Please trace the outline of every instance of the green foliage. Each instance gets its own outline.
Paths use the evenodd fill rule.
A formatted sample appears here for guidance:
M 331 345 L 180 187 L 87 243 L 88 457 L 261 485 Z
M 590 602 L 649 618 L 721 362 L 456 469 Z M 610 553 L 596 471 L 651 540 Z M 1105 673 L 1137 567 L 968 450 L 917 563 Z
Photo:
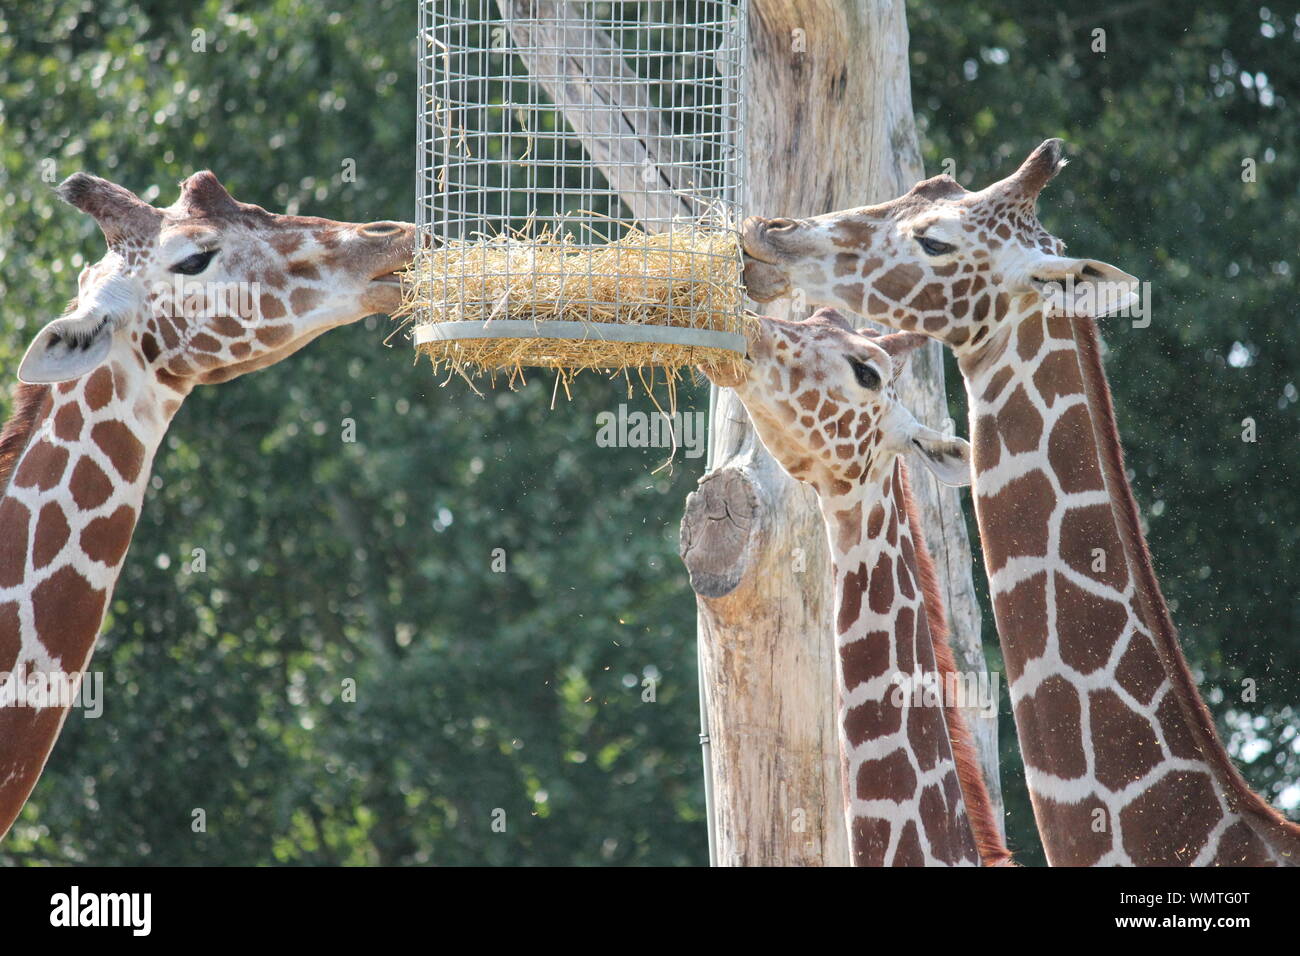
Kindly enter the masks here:
M 676 524 L 701 462 L 680 457 L 672 474 L 651 474 L 663 451 L 598 448 L 594 415 L 624 400 L 618 386 L 590 377 L 550 412 L 551 381 L 481 399 L 381 346 L 388 323 L 377 319 L 330 334 L 284 364 L 190 397 L 170 431 L 94 664 L 107 681 L 104 718 L 72 717 L 34 798 L 0 851 L 4 862 L 698 864 L 705 860 L 695 702 L 694 605 L 676 552 Z M 1193 661 L 1254 785 L 1273 796 L 1300 777 L 1293 702 L 1300 698 L 1295 582 L 1295 345 L 1288 333 L 1297 197 L 1296 25 L 1219 0 L 1185 14 L 1160 5 L 922 3 L 910 3 L 914 95 L 930 170 L 951 156 L 961 182 L 975 187 L 1006 174 L 1042 137 L 1064 135 L 1073 163 L 1045 195 L 1043 220 L 1079 254 L 1105 259 L 1153 282 L 1152 327 L 1107 326 L 1119 419 L 1157 562 Z M 79 266 L 103 253 L 94 224 L 53 198 L 50 180 L 87 168 L 167 204 L 184 175 L 209 166 L 244 201 L 354 221 L 413 215 L 416 12 L 401 0 L 322 6 L 302 0 L 207 0 L 183 10 L 160 0 L 52 0 L 0 12 L 0 368 L 14 369 L 29 338 L 73 296 Z M 1009 720 L 1003 731 L 1010 836 L 1032 858 L 1036 844 Z M 1237 704 L 1242 677 L 1259 681 L 1259 701 Z M 1107 54 L 1089 52 L 1093 27 L 1107 29 Z M 1259 442 L 1239 441 L 1244 417 L 1258 421 Z M 1241 183 L 1244 157 L 1258 161 L 1257 182 Z M 656 703 L 641 701 L 644 678 L 657 678 Z M 207 833 L 191 832 L 193 809 L 206 810 Z M 505 549 L 507 572 L 492 571 L 494 548 Z M 497 808 L 506 811 L 506 834 L 490 829 Z M 345 418 L 355 422 L 356 443 L 341 441 Z M 703 403 L 704 389 L 691 388 L 681 404 Z M 207 570 L 188 571 L 199 547 Z M 350 158 L 358 181 L 340 180 Z

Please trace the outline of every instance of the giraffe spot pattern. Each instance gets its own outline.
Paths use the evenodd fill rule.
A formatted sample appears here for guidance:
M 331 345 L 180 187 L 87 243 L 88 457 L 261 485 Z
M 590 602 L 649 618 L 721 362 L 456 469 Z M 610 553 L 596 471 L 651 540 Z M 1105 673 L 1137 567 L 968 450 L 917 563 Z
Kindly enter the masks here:
M 1099 465 L 1094 455 L 1079 455 L 1079 449 L 1093 446 L 1094 442 L 1091 420 L 1085 406 L 1080 404 L 1070 407 L 1058 420 L 1049 436 L 1048 451 L 1049 463 L 1063 491 L 1069 494 L 1105 490 Z
M 1160 687 L 1166 684 L 1161 662 L 1149 638 L 1141 632 L 1134 632 L 1115 670 L 1116 682 L 1136 700 L 1145 705 L 1149 705 Z
M 863 638 L 842 644 L 840 648 L 841 663 L 845 688 L 850 692 L 859 685 L 886 673 L 891 659 L 891 635 L 882 631 L 871 631 Z
M 280 318 L 286 314 L 286 310 L 280 299 L 273 294 L 263 292 L 259 299 L 259 315 L 264 320 L 272 320 Z
M 304 315 L 319 305 L 324 298 L 323 293 L 318 290 L 305 288 L 297 288 L 290 294 L 290 308 L 298 316 Z M 288 328 L 284 329 L 287 338 Z
M 135 510 L 124 505 L 116 509 L 111 515 L 97 518 L 88 523 L 81 534 L 79 543 L 85 554 L 92 560 L 97 561 L 109 567 L 116 567 L 125 554 L 131 538 L 135 523 Z
M 0 603 L 0 672 L 12 672 L 17 662 L 21 647 L 19 604 L 15 601 Z
M 1050 866 L 1086 867 L 1096 865 L 1101 858 L 1113 849 L 1115 821 L 1111 820 L 1109 809 L 1095 794 L 1076 802 L 1060 802 L 1030 791 L 1035 814 L 1041 830 L 1054 835 L 1047 847 Z
M 885 273 L 874 283 L 874 287 L 884 296 L 895 301 L 902 301 L 906 296 L 922 279 L 923 273 L 920 267 L 909 263 L 894 265 L 890 270 Z
M 995 618 L 999 633 L 1013 639 L 1005 640 L 1003 644 L 1004 657 L 1010 680 L 1014 683 L 1023 672 L 1025 664 L 1042 656 L 1045 651 L 1049 636 L 1046 589 L 1047 573 L 1041 570 L 1008 590 L 996 593 L 993 598 Z
M 882 700 L 868 700 L 847 709 L 844 718 L 844 729 L 847 743 L 856 748 L 867 741 L 880 739 L 896 733 L 902 727 L 902 714 L 900 709 L 893 701 L 893 693 L 886 693 Z
M 213 318 L 209 326 L 212 333 L 230 339 L 234 339 L 243 336 L 246 330 L 243 324 L 233 315 L 222 314 Z
M 222 344 L 218 339 L 205 332 L 194 335 L 190 340 L 190 346 L 198 351 L 208 353 L 219 353 L 222 349 Z
M 973 468 L 976 474 L 989 471 L 998 465 L 1001 457 L 1001 438 L 997 425 L 997 418 L 993 415 L 987 414 L 979 417 L 975 425 L 972 456 Z
M 867 570 L 864 565 L 859 565 L 858 569 L 846 573 L 842 585 L 842 598 L 837 620 L 837 629 L 842 632 L 847 630 L 858 619 L 861 608 L 861 600 L 867 580 Z
M 903 827 L 892 865 L 898 867 L 919 867 L 924 866 L 926 861 L 917 826 L 914 820 L 908 820 Z
M 1127 607 L 1116 601 L 1101 597 L 1084 590 L 1057 572 L 1054 576 L 1055 599 L 1058 629 L 1070 634 L 1089 634 L 1089 640 L 1064 642 L 1060 650 L 1061 658 L 1067 665 L 1084 674 L 1093 673 L 1107 664 L 1112 650 L 1124 631 L 1129 619 Z
M 64 404 L 54 416 L 54 434 L 59 439 L 68 443 L 80 439 L 84 418 L 79 406 L 75 403 Z
M 897 656 L 897 670 L 908 675 L 914 670 L 916 662 L 915 655 L 917 616 L 911 607 L 902 607 L 896 612 L 895 619 L 894 645 Z
M 57 502 L 50 501 L 44 505 L 39 514 L 32 549 L 32 561 L 34 570 L 39 570 L 49 564 L 62 550 L 70 535 L 70 528 L 62 506 Z
M 0 535 L 0 588 L 14 588 L 22 582 L 24 574 L 29 531 L 30 511 L 25 505 L 13 498 L 8 497 L 0 501 L 0 528 L 4 528 L 4 533 Z
M 94 425 L 91 431 L 91 439 L 107 457 L 120 476 L 128 482 L 134 482 L 139 476 L 144 462 L 145 448 L 127 424 L 117 420 L 105 420 Z
M 1114 690 L 1102 689 L 1091 691 L 1088 696 L 1091 733 L 1094 737 L 1107 740 L 1110 745 L 1097 750 L 1095 757 L 1095 774 L 1098 781 L 1112 791 L 1117 791 L 1141 778 L 1164 759 L 1163 748 L 1150 723 L 1143 717 L 1128 707 Z
M 101 366 L 92 373 L 87 381 L 83 395 L 90 410 L 97 411 L 107 406 L 113 395 L 113 377 L 111 371 L 105 366 Z
M 1247 866 L 1254 867 L 1271 865 L 1271 858 L 1263 843 L 1244 821 L 1237 821 L 1228 827 L 1220 839 L 1218 850 L 1211 865 L 1216 866 Z
M 1067 511 L 1061 522 L 1059 538 L 1059 554 L 1066 565 L 1083 577 L 1090 578 L 1118 592 L 1122 592 L 1128 581 L 1127 561 L 1115 529 L 1114 517 L 1108 502 L 1094 505 L 1077 506 Z
M 1078 358 L 1073 348 L 1054 350 L 1039 360 L 1032 378 L 1035 388 L 1048 409 L 1052 409 L 1058 399 L 1082 394 L 1083 386 L 1078 365 Z
M 859 537 L 862 527 L 862 501 L 856 501 L 852 508 L 835 513 L 835 531 L 836 545 L 840 553 L 847 553 Z
M 1171 688 L 1162 699 L 1156 710 L 1156 714 L 1164 741 L 1174 756 L 1185 759 L 1199 759 L 1201 755 L 1199 747 L 1192 736 L 1182 709 Z
M 1042 433 L 1043 419 L 1029 398 L 1023 386 L 1018 385 L 996 416 L 997 429 L 1007 450 L 1013 454 L 1020 454 L 1036 450 Z
M 943 721 L 932 719 L 939 715 L 935 713 L 936 708 L 925 706 L 914 707 L 908 709 L 908 726 L 907 737 L 920 770 L 924 773 L 934 769 L 940 759 L 949 757 L 946 737 L 941 739 L 940 734 L 947 734 Z
M 46 637 L 60 632 L 78 634 L 96 633 L 102 620 L 106 597 L 105 591 L 93 588 L 85 577 L 70 566 L 63 566 L 40 582 L 32 591 L 31 602 L 37 634 Z M 63 669 L 80 665 L 81 661 L 61 662 Z
M 888 800 L 901 803 L 911 798 L 917 787 L 916 774 L 905 750 L 899 749 L 884 757 L 862 761 L 858 769 L 855 792 L 859 800 Z
M 889 821 L 881 818 L 862 815 L 852 818 L 852 845 L 855 856 L 855 865 L 867 867 L 881 867 L 885 865 L 891 834 L 891 825 Z
M 854 311 L 861 314 L 865 311 L 862 304 L 865 291 L 865 286 L 861 282 L 852 284 L 840 284 L 835 286 L 833 290 L 837 297 Z
M 1119 811 L 1124 850 L 1136 866 L 1151 866 L 1172 861 L 1185 865 L 1192 862 L 1223 814 L 1209 774 L 1194 771 L 1172 770 Z
M 66 448 L 58 446 L 47 440 L 42 439 L 31 446 L 25 454 L 12 480 L 15 486 L 19 488 L 33 487 L 41 491 L 48 491 L 57 485 L 62 478 L 68 462 L 69 454 Z
M 112 492 L 112 484 L 97 463 L 87 457 L 82 457 L 74 467 L 69 486 L 74 501 L 79 509 L 86 511 L 92 510 L 105 502 Z
M 1055 506 L 1055 492 L 1049 479 L 1039 470 L 1012 479 L 999 493 L 991 496 L 976 495 L 977 516 L 986 553 L 988 573 L 993 574 L 1002 569 L 1009 559 L 1019 557 L 1042 557 L 1046 555 L 1049 522 Z
M 1016 332 L 1016 348 L 1017 354 L 1023 361 L 1029 361 L 1037 355 L 1044 341 L 1044 328 L 1041 319 L 1030 317 L 1020 322 Z M 1010 372 L 1010 368 L 1006 366 L 1005 371 Z
M 1027 766 L 1066 780 L 1081 778 L 1087 772 L 1087 762 L 1082 743 L 1081 705 L 1078 693 L 1072 684 L 1061 675 L 1052 675 L 1043 680 L 1034 693 L 1026 695 L 1015 705 L 1016 724 L 1020 738 L 1022 755 Z

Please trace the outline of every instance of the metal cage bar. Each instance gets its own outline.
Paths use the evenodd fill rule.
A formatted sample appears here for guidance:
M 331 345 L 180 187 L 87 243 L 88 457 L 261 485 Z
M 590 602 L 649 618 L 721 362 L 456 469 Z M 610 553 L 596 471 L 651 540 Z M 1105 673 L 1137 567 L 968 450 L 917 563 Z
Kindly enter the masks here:
M 617 239 L 621 249 L 609 268 L 585 273 L 590 279 L 646 276 L 650 249 L 635 239 L 638 234 L 669 232 L 670 255 L 701 259 L 739 258 L 696 248 L 672 249 L 674 230 L 686 223 L 735 228 L 742 188 L 740 118 L 745 0 L 651 0 L 647 2 L 593 2 L 589 0 L 420 0 L 417 225 L 436 242 L 464 243 L 509 234 L 527 246 L 566 236 L 573 249 L 591 249 Z M 427 265 L 443 299 L 426 304 L 443 318 L 494 310 L 492 303 L 470 301 L 490 268 L 461 245 L 461 253 Z M 534 304 L 549 273 L 521 253 L 491 267 L 531 283 Z M 568 288 L 563 302 L 569 315 L 628 304 L 574 293 Z M 739 288 L 740 271 L 700 261 L 685 266 L 688 275 L 729 274 Z M 509 319 L 528 320 L 537 312 L 525 303 L 509 308 Z M 719 328 L 716 316 L 691 315 L 696 328 Z M 616 295 L 636 296 L 635 284 Z

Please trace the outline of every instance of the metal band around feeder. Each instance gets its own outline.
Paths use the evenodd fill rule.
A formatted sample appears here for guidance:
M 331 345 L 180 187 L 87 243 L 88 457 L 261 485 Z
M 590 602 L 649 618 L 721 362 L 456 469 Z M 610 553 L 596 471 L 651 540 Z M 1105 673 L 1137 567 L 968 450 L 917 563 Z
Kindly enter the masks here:
M 570 321 L 540 321 L 496 319 L 486 322 L 474 321 L 435 322 L 417 325 L 413 341 L 418 345 L 439 341 L 452 341 L 468 339 L 545 339 L 579 341 L 594 339 L 611 342 L 665 344 L 725 349 L 743 355 L 748 347 L 743 334 L 680 326 L 636 325 L 613 323 L 590 323 Z

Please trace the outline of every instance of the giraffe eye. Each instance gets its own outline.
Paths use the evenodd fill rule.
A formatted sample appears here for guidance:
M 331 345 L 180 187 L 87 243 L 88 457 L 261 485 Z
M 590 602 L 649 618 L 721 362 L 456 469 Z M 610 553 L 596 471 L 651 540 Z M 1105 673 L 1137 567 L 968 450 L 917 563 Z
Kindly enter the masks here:
M 849 357 L 848 361 L 860 386 L 872 390 L 880 389 L 881 377 L 874 367 L 866 363 Z
M 193 254 L 171 266 L 170 271 L 184 275 L 196 275 L 204 272 L 219 250 L 214 249 Z
M 928 255 L 935 256 L 943 255 L 953 252 L 956 247 L 952 244 L 923 236 L 918 236 L 917 240 L 921 247 Z

